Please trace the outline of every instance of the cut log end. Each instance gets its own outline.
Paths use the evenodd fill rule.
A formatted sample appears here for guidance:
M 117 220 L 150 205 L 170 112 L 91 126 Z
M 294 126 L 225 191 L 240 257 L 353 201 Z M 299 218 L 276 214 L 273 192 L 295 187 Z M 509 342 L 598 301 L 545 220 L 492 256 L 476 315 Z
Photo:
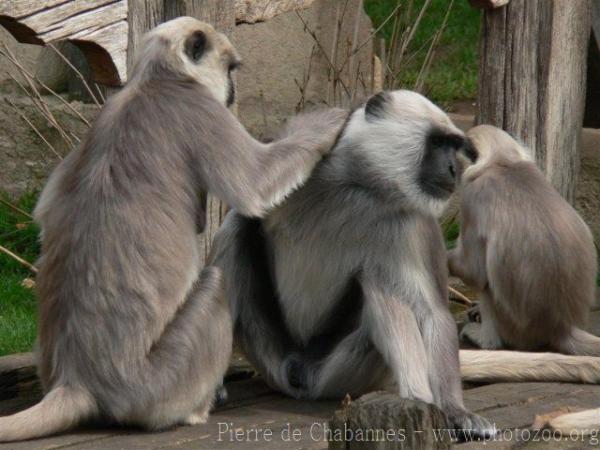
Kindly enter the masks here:
M 441 433 L 436 436 L 433 430 L 444 430 L 450 428 L 446 415 L 437 406 L 418 401 L 401 398 L 396 394 L 385 392 L 374 392 L 363 396 L 357 400 L 344 403 L 341 409 L 336 411 L 330 423 L 329 450 L 335 450 L 394 449 L 403 448 L 414 450 L 423 449 L 451 449 L 452 442 L 449 435 Z

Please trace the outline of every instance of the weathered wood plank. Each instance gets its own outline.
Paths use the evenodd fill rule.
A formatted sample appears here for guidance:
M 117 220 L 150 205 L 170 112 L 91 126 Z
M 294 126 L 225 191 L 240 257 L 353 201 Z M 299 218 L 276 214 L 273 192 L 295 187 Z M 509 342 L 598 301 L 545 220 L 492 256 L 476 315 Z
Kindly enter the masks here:
M 237 23 L 253 23 L 261 21 L 265 21 L 282 13 L 293 10 L 305 8 L 311 5 L 316 0 L 281 0 L 277 1 L 267 0 L 235 0 L 235 15 Z

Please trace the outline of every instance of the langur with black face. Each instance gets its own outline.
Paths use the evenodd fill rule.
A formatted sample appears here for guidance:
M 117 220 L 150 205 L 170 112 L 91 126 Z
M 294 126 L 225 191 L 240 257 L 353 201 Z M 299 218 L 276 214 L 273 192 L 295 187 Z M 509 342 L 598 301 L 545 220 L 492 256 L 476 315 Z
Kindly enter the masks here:
M 248 357 L 273 387 L 292 396 L 311 398 L 354 396 L 394 384 L 399 395 L 439 405 L 458 429 L 469 429 L 471 436 L 488 437 L 496 432 L 489 420 L 465 410 L 460 377 L 457 329 L 448 304 L 446 247 L 437 221 L 460 177 L 457 152 L 470 150 L 464 135 L 439 108 L 419 94 L 407 91 L 377 93 L 362 107 L 353 112 L 335 148 L 317 167 L 306 184 L 262 220 L 247 219 L 232 210 L 215 239 L 211 261 L 228 274 L 225 283 L 235 321 L 236 335 Z
M 22 440 L 63 431 L 87 420 L 102 420 L 157 429 L 180 423 L 197 423 L 206 420 L 215 392 L 228 366 L 232 339 L 231 318 L 223 292 L 221 271 L 215 267 L 200 268 L 200 253 L 196 245 L 198 226 L 203 227 L 206 193 L 213 193 L 245 215 L 260 216 L 302 182 L 335 141 L 348 113 L 336 109 L 292 119 L 284 139 L 265 145 L 254 140 L 227 108 L 235 95 L 230 73 L 240 61 L 228 39 L 208 25 L 191 18 L 180 18 L 159 26 L 147 34 L 128 84 L 106 103 L 80 148 L 72 152 L 53 172 L 36 206 L 35 217 L 41 228 L 42 248 L 36 285 L 39 302 L 38 370 L 46 395 L 40 403 L 15 415 L 0 418 L 0 441 Z
M 482 125 L 471 129 L 468 133 L 478 157 L 477 162 L 466 169 L 462 180 L 461 203 L 461 230 L 456 249 L 449 252 L 449 270 L 479 291 L 481 324 L 467 324 L 462 335 L 485 349 L 509 348 L 527 351 L 552 351 L 572 355 L 600 356 L 600 339 L 583 330 L 595 299 L 597 268 L 597 256 L 591 231 L 571 205 L 560 196 L 537 167 L 528 151 L 505 132 L 492 126 Z

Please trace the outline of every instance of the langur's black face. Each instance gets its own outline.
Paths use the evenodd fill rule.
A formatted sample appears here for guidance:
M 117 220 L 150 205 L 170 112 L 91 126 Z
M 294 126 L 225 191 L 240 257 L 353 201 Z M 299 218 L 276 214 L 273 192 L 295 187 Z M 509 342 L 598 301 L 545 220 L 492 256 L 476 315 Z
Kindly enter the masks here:
M 467 140 L 461 135 L 433 128 L 429 133 L 426 140 L 425 151 L 421 164 L 419 176 L 419 183 L 423 191 L 435 198 L 444 199 L 449 197 L 453 192 L 460 181 L 461 167 L 457 158 L 457 152 L 467 146 Z
M 235 86 L 234 81 L 232 75 L 234 71 L 238 69 L 241 64 L 239 60 L 231 60 L 228 66 L 228 94 L 226 103 L 228 107 L 232 105 L 235 101 Z
M 236 67 L 230 66 L 228 72 L 228 93 L 226 103 L 227 107 L 230 107 L 235 101 L 235 87 L 232 75 L 233 69 L 234 71 Z

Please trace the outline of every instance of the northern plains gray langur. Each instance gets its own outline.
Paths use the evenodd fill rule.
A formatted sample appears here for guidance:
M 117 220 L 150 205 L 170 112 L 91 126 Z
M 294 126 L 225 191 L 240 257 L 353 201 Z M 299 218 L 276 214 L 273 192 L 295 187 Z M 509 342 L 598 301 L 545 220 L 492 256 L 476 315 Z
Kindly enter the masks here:
M 464 135 L 439 108 L 419 94 L 408 91 L 378 93 L 353 112 L 335 148 L 315 169 L 308 182 L 262 220 L 243 218 L 236 210 L 229 213 L 215 240 L 211 262 L 228 274 L 225 283 L 235 322 L 236 335 L 247 356 L 274 388 L 297 398 L 323 398 L 353 396 L 394 384 L 400 396 L 437 404 L 447 414 L 455 427 L 484 438 L 496 432 L 489 420 L 465 410 L 460 377 L 457 329 L 448 305 L 446 247 L 437 221 L 460 177 L 456 153 L 468 149 Z
M 481 324 L 468 324 L 463 331 L 465 337 L 486 349 L 509 348 L 528 351 L 553 351 L 571 355 L 600 356 L 600 339 L 583 330 L 595 299 L 597 267 L 597 257 L 592 235 L 588 227 L 571 205 L 560 196 L 537 167 L 528 151 L 503 130 L 483 124 L 467 132 L 478 156 L 477 162 L 466 169 L 462 178 L 461 211 L 461 231 L 456 248 L 449 252 L 449 270 L 481 293 L 479 305 Z
M 206 192 L 211 192 L 243 214 L 260 217 L 307 177 L 312 168 L 332 146 L 348 114 L 338 110 L 310 114 L 290 122 L 284 139 L 263 145 L 252 138 L 227 108 L 235 96 L 230 74 L 240 61 L 228 39 L 209 25 L 190 18 L 180 18 L 160 25 L 146 35 L 128 84 L 105 104 L 84 142 L 53 171 L 34 212 L 41 229 L 42 249 L 36 285 L 39 302 L 38 370 L 46 395 L 40 403 L 15 415 L 0 418 L 0 441 L 22 440 L 54 433 L 93 419 L 158 429 L 180 423 L 196 423 L 205 421 L 216 390 L 229 364 L 232 334 L 230 313 L 224 296 L 221 271 L 215 267 L 201 268 L 196 239 L 198 218 L 204 218 Z

